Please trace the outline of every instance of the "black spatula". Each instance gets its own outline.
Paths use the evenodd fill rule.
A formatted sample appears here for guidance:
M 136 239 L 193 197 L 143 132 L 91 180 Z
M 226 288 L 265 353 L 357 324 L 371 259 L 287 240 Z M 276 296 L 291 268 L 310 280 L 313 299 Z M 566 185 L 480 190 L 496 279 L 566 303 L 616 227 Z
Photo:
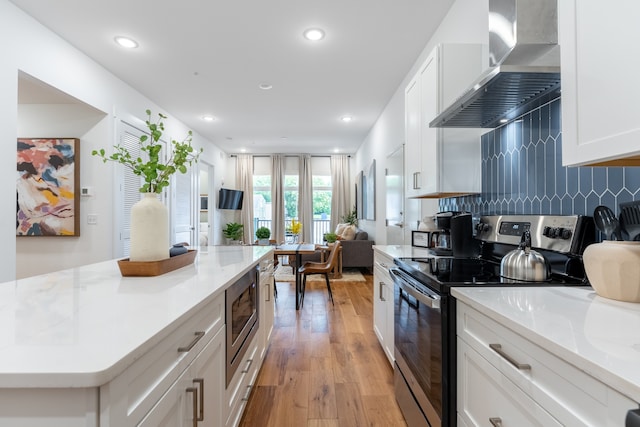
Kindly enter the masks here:
M 620 203 L 620 219 L 621 227 L 628 236 L 628 240 L 640 240 L 640 201 L 633 201 L 633 202 Z

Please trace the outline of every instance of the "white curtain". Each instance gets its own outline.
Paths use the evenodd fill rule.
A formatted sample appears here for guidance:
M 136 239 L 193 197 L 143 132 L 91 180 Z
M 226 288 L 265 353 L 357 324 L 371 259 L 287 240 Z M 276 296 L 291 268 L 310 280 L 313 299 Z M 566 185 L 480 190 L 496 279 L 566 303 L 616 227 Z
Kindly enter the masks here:
M 237 155 L 236 170 L 236 184 L 239 190 L 244 191 L 243 205 L 240 223 L 243 224 L 243 241 L 247 244 L 252 244 L 254 241 L 253 218 L 253 155 Z
M 341 218 L 345 216 L 351 209 L 350 204 L 350 180 L 349 155 L 332 155 L 330 160 L 331 168 L 332 193 L 331 208 L 331 216 L 330 229 L 335 231 L 337 224 L 341 222 Z
M 311 158 L 309 154 L 300 155 L 299 170 L 299 220 L 302 224 L 302 241 L 309 243 L 314 241 L 313 237 L 313 204 Z
M 271 176 L 272 214 L 272 239 L 275 239 L 278 244 L 284 242 L 285 236 L 285 226 L 284 222 L 285 218 L 284 209 L 284 185 L 285 163 L 285 157 L 282 155 L 272 155 L 271 158 L 272 165 L 271 170 Z

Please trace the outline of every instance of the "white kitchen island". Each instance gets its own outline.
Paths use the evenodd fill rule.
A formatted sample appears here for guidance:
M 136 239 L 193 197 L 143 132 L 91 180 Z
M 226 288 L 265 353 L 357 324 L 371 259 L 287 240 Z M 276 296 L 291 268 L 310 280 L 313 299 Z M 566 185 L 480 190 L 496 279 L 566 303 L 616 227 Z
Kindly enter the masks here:
M 640 304 L 620 302 L 600 297 L 589 287 L 490 287 L 484 288 L 454 288 L 451 293 L 457 300 L 458 370 L 458 419 L 461 426 L 484 425 L 490 418 L 500 419 L 507 425 L 536 425 L 548 417 L 547 425 L 623 426 L 627 410 L 637 409 L 640 398 Z
M 195 263 L 161 276 L 151 277 L 122 277 L 115 260 L 104 262 L 0 284 L 0 426 L 41 426 L 52 427 L 137 425 L 152 410 L 184 373 L 206 369 L 199 356 L 224 358 L 224 290 L 238 278 L 262 261 L 272 259 L 270 247 L 250 246 L 207 247 L 198 254 Z M 223 388 L 219 391 L 221 408 L 224 391 L 224 378 L 220 378 Z M 197 341 L 197 331 L 205 331 L 204 337 Z M 181 407 L 187 407 L 186 399 L 181 399 Z M 220 425 L 216 422 L 201 425 Z M 167 419 L 167 425 L 175 425 Z

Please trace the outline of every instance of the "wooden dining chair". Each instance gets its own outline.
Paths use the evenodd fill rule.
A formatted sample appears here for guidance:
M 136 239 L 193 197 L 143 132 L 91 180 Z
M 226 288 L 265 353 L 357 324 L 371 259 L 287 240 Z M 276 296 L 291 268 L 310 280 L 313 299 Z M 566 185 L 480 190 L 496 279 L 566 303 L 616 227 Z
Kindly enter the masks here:
M 338 253 L 340 249 L 340 240 L 334 243 L 326 262 L 313 262 L 309 261 L 299 267 L 298 272 L 303 275 L 300 308 L 303 304 L 306 286 L 306 280 L 308 275 L 313 274 L 324 274 L 329 296 L 333 306 L 334 302 L 328 274 L 336 268 L 338 257 Z

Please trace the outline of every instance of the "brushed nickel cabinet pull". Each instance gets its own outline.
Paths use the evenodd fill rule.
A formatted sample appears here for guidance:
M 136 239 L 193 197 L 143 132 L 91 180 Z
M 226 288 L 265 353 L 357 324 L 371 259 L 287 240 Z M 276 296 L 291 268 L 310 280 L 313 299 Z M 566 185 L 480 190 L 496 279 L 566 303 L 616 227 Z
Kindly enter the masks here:
M 382 301 L 386 301 L 386 300 L 383 296 L 383 288 L 384 282 L 380 281 L 382 282 L 379 282 L 379 289 L 380 295 L 379 299 Z
M 247 362 L 247 366 L 245 370 L 241 371 L 241 373 L 248 373 L 251 365 L 253 361 L 252 359 L 248 359 Z
M 270 283 L 266 283 L 268 284 L 265 284 L 267 297 L 265 301 L 271 301 L 270 287 Z
M 178 348 L 178 352 L 189 352 L 205 334 L 206 333 L 202 331 L 198 331 L 196 332 L 195 333 L 195 337 L 191 343 L 190 343 L 185 347 L 180 347 Z
M 195 378 L 192 382 L 199 385 L 199 413 L 197 419 L 197 421 L 204 421 L 204 379 L 202 378 Z
M 198 399 L 198 395 L 197 397 L 198 392 L 196 387 L 189 387 L 185 389 L 187 393 L 192 393 L 193 398 L 192 403 L 193 410 L 192 417 L 192 425 L 193 427 L 197 427 L 198 421 L 197 405 Z
M 490 344 L 489 347 L 506 360 L 516 368 L 520 370 L 531 370 L 531 365 L 527 364 L 520 363 L 516 361 L 510 356 L 503 351 L 501 344 Z
M 490 418 L 489 420 L 493 427 L 502 427 L 502 423 L 501 418 L 497 417 L 492 417 L 494 418 Z
M 248 401 L 251 393 L 251 390 L 252 386 L 250 385 L 247 386 L 247 391 L 245 395 L 241 400 L 244 401 Z

